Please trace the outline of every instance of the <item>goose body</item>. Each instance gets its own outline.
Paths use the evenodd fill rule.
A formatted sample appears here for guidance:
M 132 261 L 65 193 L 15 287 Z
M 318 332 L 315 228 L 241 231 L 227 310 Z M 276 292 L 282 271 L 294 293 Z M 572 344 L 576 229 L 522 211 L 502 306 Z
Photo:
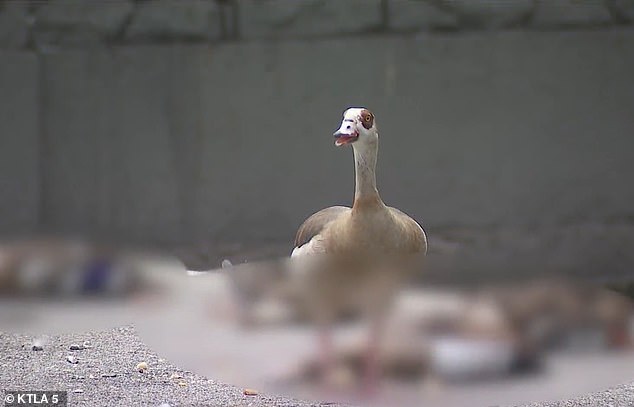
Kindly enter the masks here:
M 303 284 L 306 289 L 302 294 L 322 329 L 322 349 L 326 365 L 330 354 L 328 326 L 340 311 L 352 308 L 365 314 L 376 326 L 380 325 L 381 318 L 399 286 L 414 267 L 404 259 L 421 257 L 427 253 L 427 242 L 425 232 L 417 222 L 402 211 L 384 204 L 377 189 L 375 172 L 378 149 L 378 133 L 373 113 L 364 108 L 350 108 L 344 112 L 341 128 L 334 133 L 336 146 L 352 145 L 355 159 L 355 193 L 352 207 L 338 206 L 328 207 L 317 212 L 303 222 L 296 235 L 292 258 L 308 258 L 314 255 L 326 255 L 329 262 L 327 267 L 316 268 L 305 274 Z M 376 327 L 372 331 L 370 348 L 376 348 L 372 343 L 376 342 L 378 334 Z M 376 370 L 369 361 L 368 370 Z
M 297 233 L 294 248 L 291 257 L 309 254 L 347 254 L 355 252 L 366 252 L 378 250 L 379 253 L 393 254 L 408 253 L 406 254 L 426 253 L 426 236 L 421 226 L 413 219 L 398 209 L 383 205 L 373 208 L 366 208 L 360 209 L 341 206 L 328 207 L 316 213 L 307 219 L 300 227 Z

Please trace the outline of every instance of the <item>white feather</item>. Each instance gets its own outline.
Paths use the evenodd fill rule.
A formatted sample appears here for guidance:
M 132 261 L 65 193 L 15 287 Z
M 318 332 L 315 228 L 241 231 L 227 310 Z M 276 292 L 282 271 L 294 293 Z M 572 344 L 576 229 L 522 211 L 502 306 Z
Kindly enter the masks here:
M 320 254 L 324 253 L 325 249 L 323 244 L 323 240 L 321 235 L 315 235 L 313 238 L 303 245 L 294 248 L 291 254 L 291 259 L 299 256 L 303 256 L 315 254 Z

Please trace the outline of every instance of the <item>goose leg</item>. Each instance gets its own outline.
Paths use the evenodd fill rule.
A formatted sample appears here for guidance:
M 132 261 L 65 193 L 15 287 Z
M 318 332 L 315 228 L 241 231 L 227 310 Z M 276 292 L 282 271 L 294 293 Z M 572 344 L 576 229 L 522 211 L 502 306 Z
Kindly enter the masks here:
M 610 348 L 621 349 L 630 349 L 634 347 L 634 343 L 627 327 L 626 324 L 621 324 L 618 323 L 614 324 L 609 324 L 605 330 L 605 335 L 607 340 L 607 344 Z
M 327 324 L 321 324 L 319 327 L 318 337 L 319 335 L 319 351 L 321 375 L 321 381 L 325 384 L 333 368 L 333 357 L 332 335 L 330 326 Z
M 382 325 L 381 321 L 377 319 L 373 319 L 370 323 L 368 341 L 365 355 L 363 377 L 363 391 L 366 396 L 371 397 L 377 393 L 381 371 L 380 360 L 380 351 L 381 331 Z

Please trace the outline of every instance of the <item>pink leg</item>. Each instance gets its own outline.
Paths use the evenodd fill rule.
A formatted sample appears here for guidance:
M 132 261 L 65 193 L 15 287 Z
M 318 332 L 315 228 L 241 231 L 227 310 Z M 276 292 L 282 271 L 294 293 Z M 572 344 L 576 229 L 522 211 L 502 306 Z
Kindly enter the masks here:
M 365 357 L 365 363 L 363 377 L 364 394 L 371 397 L 377 394 L 381 372 L 380 359 L 381 324 L 379 321 L 375 320 L 370 322 L 370 328 L 367 347 Z
M 320 373 L 320 378 L 322 382 L 325 382 L 328 376 L 331 372 L 333 367 L 333 353 L 331 329 L 329 325 L 325 324 L 319 326 L 319 339 Z

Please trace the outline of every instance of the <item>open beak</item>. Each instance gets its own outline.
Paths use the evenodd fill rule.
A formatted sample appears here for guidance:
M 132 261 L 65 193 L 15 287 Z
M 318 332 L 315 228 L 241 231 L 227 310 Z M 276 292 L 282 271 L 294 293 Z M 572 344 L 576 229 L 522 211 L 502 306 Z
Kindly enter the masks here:
M 349 122 L 343 122 L 341 126 L 333 135 L 335 139 L 335 145 L 340 146 L 352 143 L 356 141 L 359 137 L 358 131 L 354 130 L 352 126 Z

